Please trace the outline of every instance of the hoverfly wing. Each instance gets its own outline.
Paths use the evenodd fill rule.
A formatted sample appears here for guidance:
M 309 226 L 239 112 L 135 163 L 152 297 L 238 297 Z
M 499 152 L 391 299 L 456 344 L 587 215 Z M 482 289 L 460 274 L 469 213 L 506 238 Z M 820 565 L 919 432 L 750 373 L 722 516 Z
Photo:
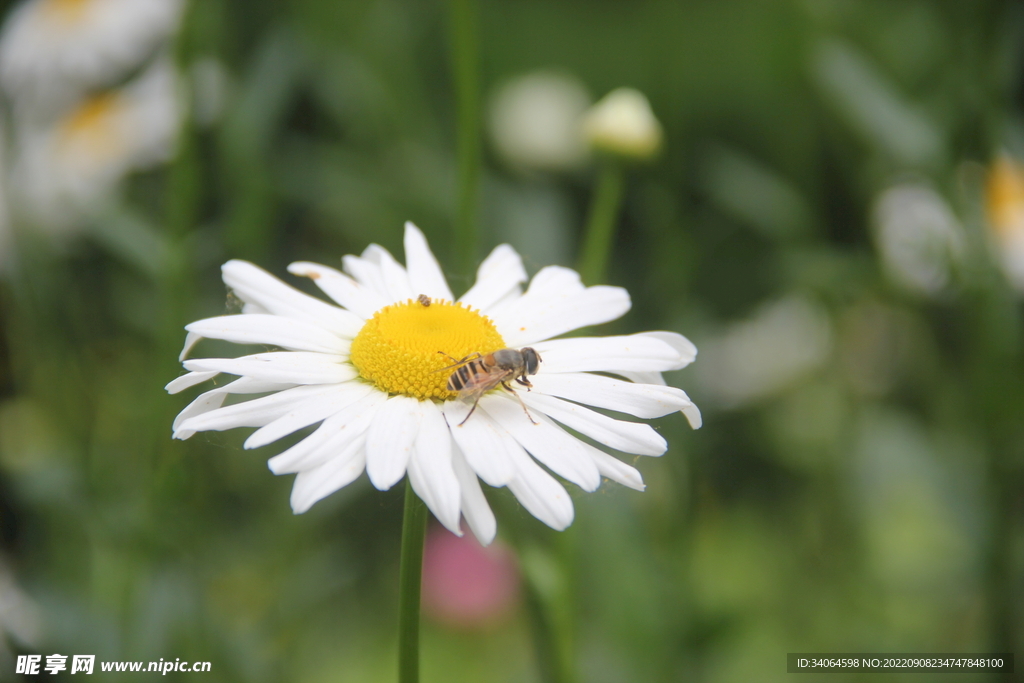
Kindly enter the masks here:
M 458 391 L 459 400 L 471 403 L 475 403 L 485 393 L 496 387 L 510 376 L 508 372 L 497 367 L 483 368 L 478 364 L 464 365 L 451 375 L 448 386 L 449 390 Z
M 441 351 L 437 352 L 455 362 L 449 365 L 432 372 L 437 373 L 455 369 L 460 369 L 465 366 L 478 361 L 481 357 L 481 354 L 475 353 L 465 357 L 459 360 Z
M 472 406 L 459 426 L 465 423 L 475 411 L 480 400 L 484 394 L 511 377 L 509 371 L 493 366 L 487 366 L 478 361 L 459 368 L 449 379 L 448 389 L 458 391 L 458 400 L 463 403 Z

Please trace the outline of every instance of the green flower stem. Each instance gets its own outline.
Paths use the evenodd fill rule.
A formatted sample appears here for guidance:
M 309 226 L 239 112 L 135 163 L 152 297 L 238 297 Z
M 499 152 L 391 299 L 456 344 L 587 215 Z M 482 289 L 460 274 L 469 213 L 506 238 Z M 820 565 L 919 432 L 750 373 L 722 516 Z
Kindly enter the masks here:
M 479 188 L 481 120 L 480 107 L 478 19 L 476 0 L 450 0 L 451 38 L 451 57 L 456 99 L 457 119 L 458 207 L 454 230 L 454 239 L 456 263 L 461 272 L 471 273 L 476 264 L 478 242 L 476 224 Z
M 423 551 L 427 517 L 426 506 L 415 493 L 407 479 L 404 509 L 400 572 L 399 623 L 399 683 L 419 683 L 419 635 L 421 582 Z
M 602 162 L 590 207 L 588 221 L 578 269 L 585 284 L 592 285 L 604 282 L 608 260 L 614 239 L 615 226 L 622 199 L 624 183 L 624 173 L 621 165 L 616 159 L 606 158 Z

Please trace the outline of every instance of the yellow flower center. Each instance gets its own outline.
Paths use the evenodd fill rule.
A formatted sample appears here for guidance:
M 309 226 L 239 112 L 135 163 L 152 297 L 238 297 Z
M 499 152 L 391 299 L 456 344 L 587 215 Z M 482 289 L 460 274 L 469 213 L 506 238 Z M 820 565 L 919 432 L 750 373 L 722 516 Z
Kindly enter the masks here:
M 122 153 L 124 147 L 123 132 L 117 128 L 118 110 L 124 106 L 121 96 L 114 92 L 107 92 L 92 96 L 75 109 L 61 124 L 58 140 L 60 152 L 66 155 L 80 155 L 84 158 L 100 161 L 115 157 Z
M 1002 156 L 993 163 L 987 179 L 987 209 L 990 226 L 998 238 L 1003 239 L 1010 238 L 1014 232 L 1024 229 L 1024 167 L 1007 156 Z
M 506 347 L 504 341 L 489 318 L 463 304 L 437 300 L 424 304 L 424 300 L 388 305 L 377 312 L 365 324 L 352 343 L 351 360 L 362 376 L 387 393 L 407 395 L 422 400 L 430 398 L 446 400 L 457 396 L 446 388 L 448 379 L 454 370 L 444 371 L 445 367 L 474 353 L 487 354 Z

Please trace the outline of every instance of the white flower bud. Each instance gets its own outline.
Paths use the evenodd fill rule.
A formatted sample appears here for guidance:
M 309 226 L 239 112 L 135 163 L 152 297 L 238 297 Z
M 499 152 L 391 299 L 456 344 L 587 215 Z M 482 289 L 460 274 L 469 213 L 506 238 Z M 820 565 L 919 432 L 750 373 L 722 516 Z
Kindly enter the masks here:
M 584 120 L 584 135 L 594 149 L 625 157 L 643 160 L 649 159 L 660 151 L 663 135 L 661 126 L 651 110 L 648 100 L 641 92 L 628 88 L 620 88 L 611 92 L 589 110 Z

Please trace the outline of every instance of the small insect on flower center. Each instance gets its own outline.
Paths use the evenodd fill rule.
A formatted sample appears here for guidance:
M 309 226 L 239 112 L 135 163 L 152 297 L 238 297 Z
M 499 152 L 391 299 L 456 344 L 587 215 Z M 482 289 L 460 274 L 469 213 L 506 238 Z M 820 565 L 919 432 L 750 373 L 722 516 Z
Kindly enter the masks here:
M 442 372 L 452 361 L 445 355 L 459 359 L 475 353 L 487 354 L 506 347 L 492 320 L 463 304 L 429 298 L 422 296 L 418 299 L 384 307 L 367 321 L 354 340 L 351 349 L 351 359 L 361 376 L 389 394 L 400 394 L 424 400 L 429 398 L 445 400 L 455 398 L 458 394 L 447 389 L 450 372 Z

